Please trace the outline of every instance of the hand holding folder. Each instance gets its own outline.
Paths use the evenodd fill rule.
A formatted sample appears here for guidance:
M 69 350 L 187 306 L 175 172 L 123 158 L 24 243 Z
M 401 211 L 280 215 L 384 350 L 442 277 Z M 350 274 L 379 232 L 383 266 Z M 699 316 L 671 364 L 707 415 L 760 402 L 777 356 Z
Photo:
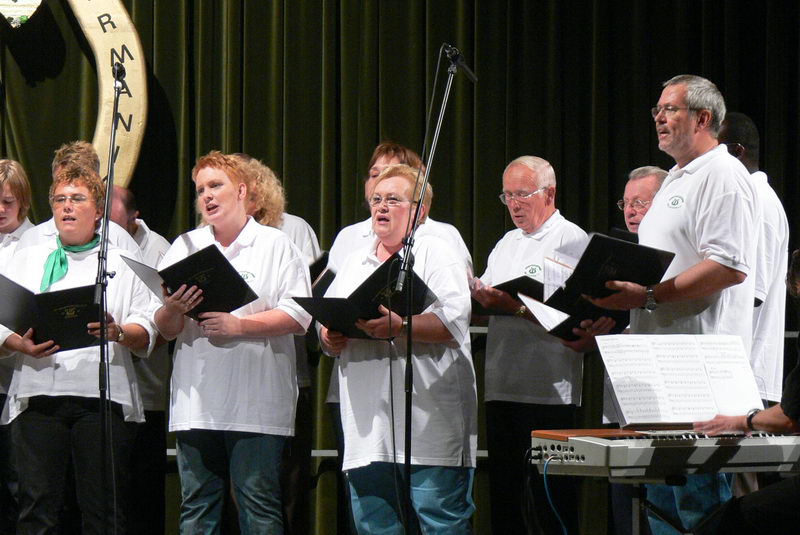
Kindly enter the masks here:
M 517 302 L 520 307 L 523 303 L 520 294 L 530 296 L 539 300 L 543 300 L 543 284 L 530 276 L 522 276 L 509 280 L 494 286 L 493 288 L 507 293 Z M 472 316 L 479 316 L 502 315 L 508 316 L 514 314 L 514 312 L 508 312 L 485 306 L 473 297 L 472 302 Z
M 293 299 L 312 315 L 314 319 L 332 331 L 339 332 L 350 338 L 370 338 L 365 332 L 355 326 L 359 319 L 369 320 L 381 317 L 379 310 L 380 304 L 401 315 L 406 314 L 408 301 L 406 292 L 394 293 L 394 288 L 401 264 L 399 254 L 395 253 L 379 267 L 347 298 L 337 297 L 297 297 Z M 411 314 L 420 314 L 436 300 L 436 296 L 417 275 L 413 272 L 413 293 Z
M 151 267 L 124 256 L 122 258 L 135 273 L 156 296 L 162 299 L 162 285 L 171 295 L 183 285 L 188 289 L 195 286 L 201 290 L 203 299 L 200 303 L 185 314 L 196 321 L 202 312 L 231 312 L 257 299 L 257 295 L 253 291 L 215 245 L 210 245 L 178 262 L 159 271 Z
M 673 253 L 594 233 L 572 274 L 563 286 L 559 288 L 544 302 L 532 295 L 522 299 L 530 311 L 550 334 L 566 340 L 575 340 L 579 338 L 571 331 L 586 319 L 596 320 L 604 316 L 613 319 L 616 323 L 611 332 L 615 334 L 625 329 L 629 323 L 629 311 L 611 310 L 597 307 L 582 296 L 605 297 L 615 292 L 605 287 L 606 282 L 613 280 L 631 281 L 643 285 L 659 283 L 674 257 Z
M 36 294 L 0 274 L 0 295 L 4 295 L 4 302 L 0 310 L 0 323 L 21 336 L 25 336 L 28 330 L 33 329 L 32 338 L 33 344 L 40 344 L 52 340 L 63 351 L 96 345 L 100 340 L 87 332 L 87 324 L 98 321 L 100 313 L 99 305 L 94 304 L 94 286 L 91 285 L 63 290 Z

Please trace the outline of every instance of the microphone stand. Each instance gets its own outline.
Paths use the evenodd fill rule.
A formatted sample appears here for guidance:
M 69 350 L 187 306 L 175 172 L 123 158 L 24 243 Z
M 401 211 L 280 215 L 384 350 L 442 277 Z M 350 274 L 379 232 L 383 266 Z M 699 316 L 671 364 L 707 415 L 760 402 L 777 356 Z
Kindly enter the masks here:
M 110 376 L 108 361 L 109 350 L 107 305 L 107 289 L 108 279 L 114 277 L 116 273 L 107 271 L 107 259 L 109 239 L 109 220 L 112 204 L 114 176 L 115 142 L 118 125 L 118 108 L 125 75 L 124 66 L 117 61 L 112 68 L 114 80 L 113 118 L 111 128 L 106 186 L 105 208 L 101 222 L 101 238 L 95 287 L 94 304 L 99 305 L 100 313 L 100 352 L 99 375 L 100 413 L 100 426 L 102 465 L 101 470 L 103 485 L 107 484 L 109 465 L 112 476 L 111 489 L 113 528 L 113 533 L 117 533 L 117 499 L 113 463 L 113 436 L 110 424 L 110 401 L 108 395 Z M 105 516 L 108 516 L 108 501 L 105 503 Z M 103 525 L 106 532 L 109 526 Z
M 413 303 L 413 279 L 411 272 L 414 263 L 412 251 L 415 235 L 420 224 L 419 220 L 432 165 L 454 77 L 460 65 L 473 84 L 477 79 L 465 62 L 458 49 L 446 43 L 440 47 L 430 106 L 426 122 L 426 131 L 422 151 L 425 173 L 416 203 L 416 207 L 411 230 L 404 239 L 403 258 L 395 290 L 398 294 L 405 289 L 407 298 L 405 318 L 407 322 L 406 341 L 405 394 L 404 407 L 405 411 L 404 430 L 404 454 L 403 517 L 405 534 L 413 533 L 411 486 L 412 416 L 412 401 L 414 376 L 413 369 L 413 337 L 412 333 Z M 425 159 L 431 115 L 441 59 L 443 53 L 447 56 L 450 62 L 445 88 L 427 160 Z M 419 184 L 421 168 L 418 173 L 416 183 Z

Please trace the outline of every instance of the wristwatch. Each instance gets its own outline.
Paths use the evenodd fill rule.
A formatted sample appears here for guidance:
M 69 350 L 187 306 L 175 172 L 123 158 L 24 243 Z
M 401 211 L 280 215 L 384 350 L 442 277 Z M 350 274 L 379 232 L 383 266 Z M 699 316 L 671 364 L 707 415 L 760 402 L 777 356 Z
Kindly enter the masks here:
M 651 312 L 657 309 L 659 305 L 655 297 L 655 292 L 654 285 L 650 285 L 646 287 L 646 299 L 644 308 L 648 311 Z
M 521 305 L 515 312 L 514 315 L 517 317 L 524 317 L 528 309 L 525 305 Z
M 761 412 L 761 409 L 755 408 L 747 412 L 746 417 L 746 425 L 748 430 L 754 430 L 753 424 L 752 423 L 753 419 L 757 414 Z
M 125 339 L 125 333 L 120 324 L 117 324 L 118 334 L 117 338 L 116 338 L 115 342 L 120 343 L 124 341 Z

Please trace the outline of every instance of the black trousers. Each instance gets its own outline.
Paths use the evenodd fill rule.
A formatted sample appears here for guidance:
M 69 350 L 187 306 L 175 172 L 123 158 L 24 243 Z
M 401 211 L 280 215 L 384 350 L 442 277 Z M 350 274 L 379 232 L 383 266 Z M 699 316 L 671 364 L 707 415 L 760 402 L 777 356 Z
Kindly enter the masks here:
M 796 533 L 800 524 L 800 476 L 795 476 L 771 485 L 753 493 L 731 500 L 723 506 L 719 514 L 714 516 L 720 520 L 715 532 L 721 535 L 740 535 Z
M 541 528 L 541 533 L 561 535 L 562 530 L 547 501 L 542 477 L 536 468 L 524 462 L 525 453 L 531 446 L 531 431 L 538 429 L 554 429 L 575 428 L 577 408 L 573 405 L 543 405 L 489 400 L 486 404 L 487 434 L 487 443 L 489 459 L 490 495 L 492 533 L 510 535 L 527 533 L 523 516 L 527 496 L 533 499 L 533 506 L 529 508 Z M 548 474 L 548 488 L 561 517 L 570 533 L 577 533 L 580 479 L 569 476 L 554 476 Z M 533 528 L 532 533 L 538 532 Z
M 107 482 L 103 480 L 99 403 L 98 399 L 67 396 L 52 397 L 38 396 L 30 399 L 28 408 L 11 423 L 13 451 L 17 461 L 19 480 L 19 517 L 16 530 L 19 535 L 36 535 L 58 533 L 61 513 L 68 479 L 67 475 L 70 464 L 74 467 L 76 495 L 81 514 L 82 534 L 89 535 L 105 533 L 105 527 L 114 524 L 112 488 L 116 487 L 116 523 L 119 534 L 125 531 L 125 511 L 129 503 L 129 470 L 130 454 L 136 424 L 126 424 L 123 419 L 121 406 L 113 402 L 110 418 L 112 432 L 114 487 L 111 482 L 111 462 L 107 459 Z
M 131 454 L 131 512 L 127 524 L 127 532 L 131 535 L 163 535 L 165 528 L 165 481 L 167 461 L 166 452 L 166 411 L 145 411 L 145 422 L 136 426 L 136 435 Z
M 300 387 L 298 396 L 295 426 L 295 435 L 290 438 L 284 451 L 281 478 L 282 500 L 284 519 L 284 528 L 287 535 L 307 535 L 311 534 L 310 523 L 311 456 L 313 443 L 312 398 L 312 387 Z

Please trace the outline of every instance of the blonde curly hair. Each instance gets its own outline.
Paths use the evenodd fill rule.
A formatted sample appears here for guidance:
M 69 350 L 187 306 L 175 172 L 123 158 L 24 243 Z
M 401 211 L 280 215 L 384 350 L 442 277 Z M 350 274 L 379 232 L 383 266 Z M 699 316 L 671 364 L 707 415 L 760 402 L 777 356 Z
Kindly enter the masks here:
M 247 185 L 248 193 L 248 204 L 247 213 L 262 225 L 280 228 L 286 203 L 284 190 L 280 181 L 271 169 L 260 161 L 246 154 L 239 153 L 229 155 L 240 162 L 244 171 L 244 180 Z

